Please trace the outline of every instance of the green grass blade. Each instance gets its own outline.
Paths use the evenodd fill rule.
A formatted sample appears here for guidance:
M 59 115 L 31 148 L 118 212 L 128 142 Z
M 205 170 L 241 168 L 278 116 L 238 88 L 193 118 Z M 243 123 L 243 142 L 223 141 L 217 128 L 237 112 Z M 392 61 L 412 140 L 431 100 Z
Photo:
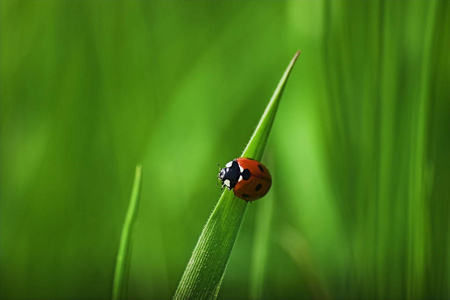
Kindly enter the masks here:
M 235 197 L 232 191 L 225 189 L 212 213 L 209 218 L 201 234 L 176 291 L 173 299 L 216 299 L 230 255 L 239 231 L 247 205 L 247 203 Z M 297 52 L 288 67 L 278 85 L 256 129 L 242 155 L 244 157 L 248 157 L 260 160 L 263 154 L 279 103 L 284 87 L 291 71 L 300 52 Z
M 425 178 L 427 163 L 426 157 L 427 139 L 428 114 L 430 86 L 432 77 L 430 73 L 432 58 L 433 35 L 435 34 L 435 23 L 438 5 L 437 1 L 431 1 L 428 9 L 426 27 L 423 46 L 420 95 L 413 113 L 414 127 L 412 127 L 410 166 L 412 167 L 409 176 L 409 233 L 408 263 L 407 286 L 407 299 L 421 299 L 425 298 L 425 282 L 424 277 L 427 261 L 428 229 L 429 224 L 425 212 L 427 211 L 426 194 L 427 188 Z
M 301 51 L 298 51 L 295 55 L 291 61 L 277 87 L 264 113 L 247 146 L 243 152 L 242 157 L 247 157 L 252 158 L 257 160 L 261 160 L 269 135 L 271 129 L 273 124 L 276 113 L 284 88 L 289 76 L 292 69 Z
M 267 267 L 267 260 L 269 253 L 270 235 L 273 211 L 273 193 L 266 196 L 267 199 L 262 203 L 256 207 L 256 218 L 253 241 L 249 287 L 250 293 L 250 298 L 255 300 L 263 298 L 264 285 L 265 281 L 265 275 Z
M 113 286 L 112 299 L 121 299 L 125 298 L 126 294 L 130 261 L 130 254 L 133 226 L 137 216 L 140 196 L 141 176 L 141 165 L 136 165 L 135 178 L 131 196 L 127 213 L 123 226 L 115 270 Z

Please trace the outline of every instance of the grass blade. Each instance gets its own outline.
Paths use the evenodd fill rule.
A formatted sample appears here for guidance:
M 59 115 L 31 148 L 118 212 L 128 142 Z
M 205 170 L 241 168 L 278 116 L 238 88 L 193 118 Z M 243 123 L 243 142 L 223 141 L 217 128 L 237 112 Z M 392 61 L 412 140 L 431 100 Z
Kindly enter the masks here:
M 260 121 L 244 151 L 243 152 L 242 157 L 247 157 L 252 158 L 257 160 L 261 160 L 273 123 L 276 113 L 284 88 L 289 76 L 292 69 L 301 51 L 298 51 L 294 56 L 282 77 Z
M 426 173 L 427 161 L 426 157 L 427 139 L 428 114 L 430 97 L 431 71 L 433 36 L 435 33 L 435 23 L 437 10 L 438 6 L 436 1 L 431 1 L 428 8 L 426 27 L 423 46 L 420 94 L 413 114 L 414 126 L 412 130 L 410 165 L 411 167 L 409 185 L 409 233 L 408 231 L 409 241 L 408 250 L 407 299 L 421 299 L 425 298 L 425 282 L 424 278 L 427 262 L 427 253 L 429 222 L 425 213 L 427 211 L 426 194 L 427 188 L 425 179 Z
M 249 288 L 250 292 L 250 299 L 254 300 L 263 298 L 264 287 L 266 270 L 267 270 L 267 260 L 269 253 L 270 235 L 273 211 L 273 193 L 266 196 L 266 201 L 257 206 L 256 219 L 254 230 L 251 265 Z
M 141 165 L 137 165 L 136 167 L 134 183 L 127 213 L 123 226 L 115 270 L 113 286 L 112 299 L 121 299 L 125 298 L 127 289 L 130 259 L 131 255 L 130 254 L 133 225 L 136 219 L 137 215 L 140 196 L 141 176 Z
M 176 291 L 173 299 L 216 299 L 230 255 L 239 231 L 247 205 L 247 203 L 235 197 L 232 191 L 225 189 L 212 213 L 209 218 L 201 234 Z M 275 116 L 283 90 L 285 86 L 290 73 L 301 51 L 298 51 L 291 61 L 277 87 L 258 125 L 242 155 L 242 156 L 260 160 L 263 154 Z

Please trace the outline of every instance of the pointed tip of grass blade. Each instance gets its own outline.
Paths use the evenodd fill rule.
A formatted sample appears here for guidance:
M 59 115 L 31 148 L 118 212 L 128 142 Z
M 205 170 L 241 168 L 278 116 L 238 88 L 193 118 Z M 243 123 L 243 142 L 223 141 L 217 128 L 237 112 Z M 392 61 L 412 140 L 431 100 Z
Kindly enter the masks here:
M 301 53 L 302 51 L 303 50 L 298 50 L 294 56 L 293 59 L 295 61 Z
M 130 253 L 133 226 L 137 216 L 140 196 L 140 190 L 142 174 L 142 166 L 138 164 L 135 171 L 135 177 L 127 213 L 123 224 L 117 257 L 114 277 L 113 286 L 112 299 L 121 299 L 125 298 L 128 281 L 128 275 L 131 256 Z
M 282 77 L 278 85 L 257 126 L 249 142 L 246 147 L 241 156 L 246 157 L 252 158 L 257 160 L 261 160 L 268 138 L 275 116 L 283 91 L 288 79 L 297 59 L 301 52 L 299 49 L 295 54 Z
M 246 209 L 247 203 L 234 196 L 233 192 L 225 190 L 222 194 L 217 204 L 204 227 L 175 293 L 174 299 L 216 299 L 232 249 L 236 240 Z M 290 73 L 300 53 L 299 50 L 291 61 L 277 87 L 265 111 L 242 156 L 244 156 L 260 160 L 262 156 L 273 122 L 281 95 Z
M 141 164 L 137 164 L 136 167 L 136 174 L 137 172 L 140 177 L 141 175 L 142 169 L 142 165 Z

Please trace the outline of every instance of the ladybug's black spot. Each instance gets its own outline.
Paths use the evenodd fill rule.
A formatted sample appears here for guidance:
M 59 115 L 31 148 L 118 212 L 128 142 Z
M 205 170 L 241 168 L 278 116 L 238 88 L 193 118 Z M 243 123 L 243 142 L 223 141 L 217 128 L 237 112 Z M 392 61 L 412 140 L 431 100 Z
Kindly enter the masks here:
M 242 197 L 245 198 L 249 198 L 250 196 L 246 194 L 242 194 Z
M 258 164 L 258 168 L 259 168 L 261 172 L 264 172 L 264 169 L 262 165 L 260 164 Z
M 243 179 L 246 180 L 247 180 L 251 177 L 251 173 L 249 169 L 244 169 L 244 170 L 241 174 Z
M 255 191 L 259 191 L 262 187 L 262 184 L 258 184 L 255 189 Z

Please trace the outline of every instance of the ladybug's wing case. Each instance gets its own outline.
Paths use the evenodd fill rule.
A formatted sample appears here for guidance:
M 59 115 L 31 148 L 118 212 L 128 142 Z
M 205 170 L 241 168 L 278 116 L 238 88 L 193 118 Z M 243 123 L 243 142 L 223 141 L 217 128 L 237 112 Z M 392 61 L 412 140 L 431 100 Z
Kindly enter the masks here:
M 246 158 L 238 158 L 237 161 L 243 170 L 248 169 L 251 175 L 247 180 L 240 180 L 234 188 L 234 194 L 238 197 L 244 200 L 249 201 L 253 201 L 258 199 L 264 196 L 269 191 L 272 182 L 271 175 L 268 169 L 261 163 L 255 160 L 250 159 Z
M 249 201 L 253 201 L 261 198 L 267 194 L 270 189 L 271 185 L 271 181 L 261 178 L 251 177 L 248 182 L 244 183 L 239 182 L 235 187 L 233 191 L 236 196 L 244 200 Z

